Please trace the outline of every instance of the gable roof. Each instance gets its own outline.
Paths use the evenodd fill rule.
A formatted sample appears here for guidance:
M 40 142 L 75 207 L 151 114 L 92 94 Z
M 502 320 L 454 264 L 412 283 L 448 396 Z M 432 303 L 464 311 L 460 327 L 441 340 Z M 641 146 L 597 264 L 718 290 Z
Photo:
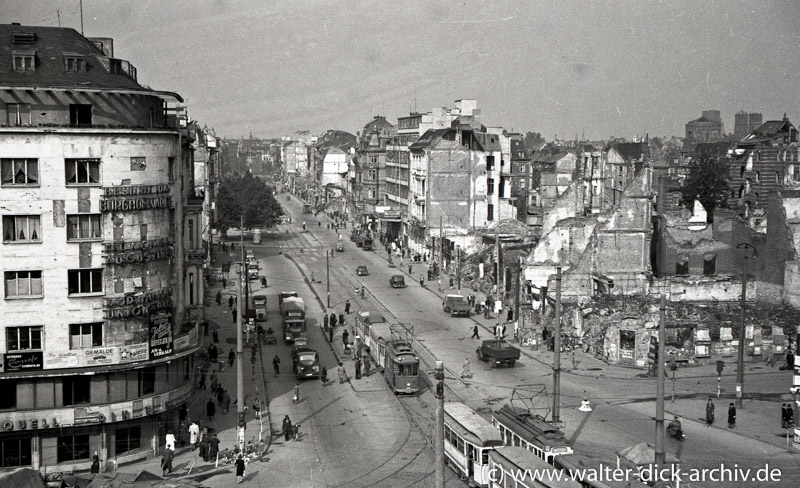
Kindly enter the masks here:
M 740 142 L 745 143 L 753 143 L 770 139 L 775 137 L 779 137 L 796 130 L 789 120 L 785 118 L 782 120 L 775 120 L 767 121 L 744 137 L 742 138 Z
M 384 129 L 393 128 L 394 126 L 386 120 L 385 116 L 375 115 L 373 120 L 368 123 L 364 126 L 364 134 L 374 131 L 380 132 Z
M 410 150 L 423 149 L 431 146 L 434 141 L 440 137 L 445 133 L 451 129 L 429 129 L 413 143 L 409 147 Z
M 624 160 L 640 160 L 644 159 L 645 155 L 645 147 L 644 143 L 634 142 L 630 143 L 618 143 L 614 146 L 616 150 Z

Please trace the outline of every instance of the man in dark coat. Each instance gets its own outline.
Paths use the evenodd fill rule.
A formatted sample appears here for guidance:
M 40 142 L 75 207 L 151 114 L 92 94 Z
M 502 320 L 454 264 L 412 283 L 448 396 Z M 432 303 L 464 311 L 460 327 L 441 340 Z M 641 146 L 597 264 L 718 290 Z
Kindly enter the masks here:
M 233 296 L 229 296 L 228 305 L 229 303 L 229 310 L 232 309 L 234 302 Z
M 351 306 L 351 304 L 349 300 L 346 300 L 345 307 L 345 314 L 350 314 Z
M 228 356 L 228 365 L 232 367 L 235 361 L 236 357 L 236 353 L 234 351 L 232 347 L 231 349 Z
M 279 356 L 276 354 L 273 359 L 272 364 L 273 362 L 274 373 L 276 376 L 280 374 L 280 361 L 281 363 Z
M 705 416 L 707 424 L 711 425 L 714 421 L 715 411 L 715 406 L 711 399 L 709 398 L 707 403 L 706 406 L 706 416 Z
M 337 317 L 335 313 L 333 312 L 330 314 L 329 323 L 332 328 L 337 326 Z
M 166 478 L 166 475 L 171 473 L 173 468 L 172 465 L 174 454 L 172 449 L 166 448 L 163 453 L 161 464 L 162 470 L 162 476 Z
M 736 420 L 736 416 L 737 412 L 734 403 L 730 403 L 728 411 L 728 424 L 729 428 L 733 428 L 735 426 Z
M 208 457 L 210 462 L 214 462 L 218 452 L 219 452 L 219 447 L 220 441 L 215 433 L 209 442 L 209 446 Z
M 292 431 L 292 423 L 288 415 L 286 415 L 282 423 L 282 427 L 285 440 L 287 442 L 289 441 Z
M 343 346 L 346 347 L 348 343 L 349 337 L 349 332 L 345 329 L 343 332 L 342 336 Z
M 356 380 L 362 379 L 361 378 L 362 362 L 360 358 L 358 358 L 355 363 L 355 376 Z
M 213 419 L 215 415 L 215 405 L 213 399 L 214 398 L 210 398 L 206 406 L 207 408 L 207 417 L 212 420 L 214 420 Z
M 479 330 L 477 324 L 476 324 L 473 326 L 471 339 L 480 339 L 479 334 Z

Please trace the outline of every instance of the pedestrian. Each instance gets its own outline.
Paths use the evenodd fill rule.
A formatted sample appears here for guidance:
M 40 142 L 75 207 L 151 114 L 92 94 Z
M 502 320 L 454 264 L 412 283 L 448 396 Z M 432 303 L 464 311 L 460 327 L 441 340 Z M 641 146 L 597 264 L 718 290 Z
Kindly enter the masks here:
M 335 313 L 333 311 L 330 315 L 329 321 L 331 328 L 336 327 L 337 323 L 337 317 Z
M 100 470 L 100 461 L 97 452 L 95 452 L 92 458 L 92 462 L 91 466 L 90 471 L 93 474 L 98 474 Z
M 281 362 L 279 356 L 276 354 L 273 359 L 272 364 L 273 362 L 274 373 L 276 376 L 280 374 L 280 364 Z
M 227 280 L 224 276 L 222 279 L 222 287 L 223 289 L 226 288 L 227 284 Z
M 712 425 L 714 421 L 715 410 L 715 406 L 711 398 L 709 398 L 707 403 L 706 406 L 706 421 L 708 425 Z
M 340 385 L 344 383 L 346 379 L 346 372 L 344 367 L 342 363 L 338 363 L 337 373 Z
M 229 296 L 228 305 L 229 303 L 229 310 L 231 310 L 233 306 L 234 301 L 233 296 Z
M 175 449 L 175 444 L 176 440 L 175 436 L 172 432 L 171 430 L 168 430 L 166 435 L 165 438 L 165 445 L 166 449 L 174 451 Z
M 326 367 L 322 367 L 321 373 L 320 375 L 320 379 L 324 387 L 327 383 L 327 376 L 328 372 Z
M 232 367 L 234 363 L 236 358 L 236 354 L 233 349 L 232 347 L 231 349 L 228 356 L 228 363 L 229 367 Z
M 729 428 L 733 428 L 735 426 L 736 422 L 736 408 L 734 404 L 735 403 L 730 403 L 728 411 L 728 426 Z
M 349 300 L 346 300 L 345 307 L 345 314 L 350 314 L 351 306 L 351 304 Z
M 468 378 L 471 376 L 470 369 L 470 363 L 468 358 L 465 358 L 462 369 L 461 378 Z
M 231 400 L 230 397 L 229 393 L 225 390 L 222 397 L 222 401 L 221 405 L 222 411 L 223 414 L 227 414 L 229 410 Z
M 795 360 L 794 352 L 790 349 L 792 348 L 788 348 L 786 356 L 787 367 L 787 371 L 788 370 L 792 371 L 794 368 L 794 358 Z
M 208 349 L 208 353 L 209 359 L 211 363 L 216 363 L 218 359 L 218 352 L 216 347 L 214 344 L 210 345 Z
M 206 405 L 207 411 L 207 417 L 212 421 L 215 415 L 215 405 L 213 399 L 214 398 L 209 398 L 209 400 Z
M 346 328 L 343 332 L 342 336 L 343 346 L 346 349 L 348 345 L 349 341 L 349 333 Z
M 191 425 L 189 426 L 189 430 L 190 442 L 193 452 L 197 447 L 200 435 L 200 429 L 196 422 L 192 421 Z
M 334 330 L 333 328 L 329 328 L 328 330 L 329 336 L 329 343 L 331 343 L 332 345 L 334 338 Z
M 326 330 L 328 327 L 329 321 L 328 316 L 326 313 L 323 318 L 323 325 Z
M 243 480 L 245 473 L 245 463 L 241 454 L 239 454 L 235 462 L 236 472 L 237 484 L 241 484 Z
M 369 355 L 368 349 L 370 348 L 364 348 L 367 352 L 367 353 L 364 357 L 364 376 L 368 376 L 370 375 L 371 365 L 371 359 Z
M 788 428 L 792 426 L 794 422 L 794 412 L 792 407 L 790 403 L 786 403 L 782 405 L 781 413 L 782 412 L 781 419 L 782 417 L 782 428 Z
M 282 426 L 284 437 L 287 442 L 289 441 L 291 433 L 292 433 L 292 423 L 288 415 L 287 414 L 283 420 L 282 425 Z
M 232 310 L 232 323 L 234 323 L 235 324 L 237 320 L 237 309 L 235 306 Z
M 509 322 L 513 321 L 513 309 L 509 309 L 507 313 L 507 322 Z
M 211 439 L 210 438 L 209 445 L 208 457 L 209 462 L 214 462 L 218 454 L 220 441 L 215 433 Z
M 260 415 L 261 409 L 261 401 L 259 397 L 255 397 L 257 398 L 254 400 L 253 409 L 254 409 L 256 418 L 259 419 L 261 418 L 261 413 Z
M 261 281 L 262 288 L 263 287 L 267 287 L 267 282 L 266 277 L 263 277 L 262 275 L 260 282 Z
M 206 388 L 206 379 L 205 372 L 201 371 L 200 374 L 199 382 L 198 387 L 203 390 Z
M 343 326 L 345 325 L 344 318 L 344 314 L 340 313 L 338 317 L 338 323 Z
M 218 306 L 221 305 L 222 295 L 220 290 L 218 290 L 216 296 L 216 302 Z
M 217 330 L 214 330 L 212 333 L 213 342 L 216 344 L 220 343 L 219 342 L 219 335 Z
M 172 472 L 172 463 L 174 455 L 174 451 L 168 448 L 164 450 L 161 462 L 162 472 L 162 476 L 166 477 L 167 474 Z
M 182 403 L 179 409 L 179 421 L 182 422 L 187 419 L 188 413 L 188 409 L 187 411 L 186 402 Z
M 204 461 L 208 461 L 208 442 L 207 438 L 205 434 L 201 434 L 199 445 L 199 455 Z
M 360 358 L 359 357 L 356 361 L 355 366 L 355 379 L 357 380 L 361 379 L 361 372 L 362 362 Z
M 472 329 L 472 334 L 471 339 L 480 339 L 479 334 L 479 330 L 477 324 L 475 324 Z

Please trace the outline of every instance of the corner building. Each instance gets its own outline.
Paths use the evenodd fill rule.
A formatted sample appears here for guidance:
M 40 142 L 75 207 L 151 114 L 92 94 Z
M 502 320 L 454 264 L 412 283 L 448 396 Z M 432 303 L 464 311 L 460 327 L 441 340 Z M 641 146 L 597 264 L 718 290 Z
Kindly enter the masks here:
M 178 433 L 180 405 L 189 397 L 193 384 L 193 354 L 198 348 L 198 330 L 185 319 L 185 294 L 203 278 L 187 274 L 184 258 L 198 254 L 185 243 L 201 246 L 200 225 L 187 225 L 184 208 L 192 191 L 190 137 L 178 94 L 155 91 L 137 83 L 137 70 L 128 62 L 114 57 L 112 39 L 89 39 L 68 28 L 32 27 L 0 24 L 0 213 L 2 217 L 0 256 L 4 285 L 0 309 L 0 469 L 26 465 L 49 472 L 89 469 L 93 453 L 98 452 L 102 468 L 154 455 L 167 430 Z

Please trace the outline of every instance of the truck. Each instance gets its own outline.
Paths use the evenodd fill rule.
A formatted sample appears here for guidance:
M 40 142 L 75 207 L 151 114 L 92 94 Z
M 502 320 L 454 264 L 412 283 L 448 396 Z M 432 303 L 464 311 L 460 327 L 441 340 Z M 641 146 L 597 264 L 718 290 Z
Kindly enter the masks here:
M 256 314 L 256 321 L 267 321 L 267 299 L 266 295 L 253 295 L 253 304 Z
M 453 316 L 461 315 L 466 317 L 470 317 L 471 308 L 469 304 L 462 295 L 454 294 L 448 294 L 443 301 L 443 311 Z
M 282 320 L 283 335 L 286 343 L 293 343 L 296 337 L 304 336 L 306 329 L 305 306 L 303 299 L 295 296 L 281 297 L 280 309 Z
M 504 364 L 514 368 L 516 362 L 520 357 L 520 350 L 503 340 L 484 340 L 480 348 L 476 350 L 477 356 L 480 361 L 488 361 L 493 368 Z
M 364 238 L 362 244 L 362 246 L 363 250 L 368 251 L 372 251 L 373 249 L 373 239 L 371 238 Z
M 308 346 L 308 341 L 305 337 L 301 336 L 296 338 L 292 350 L 293 369 L 298 379 L 311 378 L 318 378 L 320 374 L 319 356 L 317 352 Z

